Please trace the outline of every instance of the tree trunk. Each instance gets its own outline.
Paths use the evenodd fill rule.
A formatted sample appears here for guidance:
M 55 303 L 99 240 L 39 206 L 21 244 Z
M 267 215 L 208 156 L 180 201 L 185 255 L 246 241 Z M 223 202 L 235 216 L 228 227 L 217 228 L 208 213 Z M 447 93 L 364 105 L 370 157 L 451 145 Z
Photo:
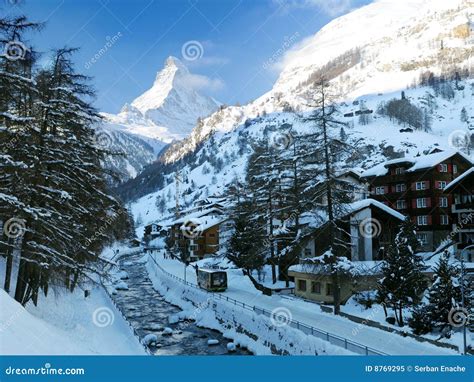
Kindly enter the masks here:
M 13 261 L 13 257 L 9 249 L 7 249 L 6 258 L 6 266 L 4 284 L 4 289 L 9 295 L 10 290 L 11 278 L 12 269 Z
M 27 284 L 26 282 L 26 278 L 27 274 L 26 269 L 27 264 L 25 260 L 21 256 L 20 260 L 18 272 L 16 285 L 14 298 L 17 302 L 22 303 L 26 288 Z

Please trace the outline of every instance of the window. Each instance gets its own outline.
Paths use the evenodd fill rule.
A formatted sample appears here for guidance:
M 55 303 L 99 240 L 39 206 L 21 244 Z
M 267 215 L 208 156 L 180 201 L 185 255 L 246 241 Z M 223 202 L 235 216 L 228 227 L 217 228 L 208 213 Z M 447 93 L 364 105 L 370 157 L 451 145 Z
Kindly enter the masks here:
M 306 291 L 306 280 L 300 280 L 302 279 L 298 280 L 298 290 L 301 291 Z
M 207 236 L 214 238 L 216 236 L 215 233 L 209 233 L 209 235 Z
M 395 169 L 395 174 L 400 175 L 398 174 L 403 174 L 405 172 L 404 169 L 404 168 L 399 167 Z
M 416 207 L 419 208 L 425 208 L 427 207 L 427 203 L 426 198 L 417 198 L 416 201 Z
M 385 187 L 383 186 L 379 187 L 376 187 L 375 191 L 376 195 L 380 195 L 385 194 Z
M 448 198 L 446 197 L 440 197 L 439 204 L 440 207 L 448 207 Z
M 406 209 L 407 207 L 407 205 L 406 200 L 397 200 L 396 203 L 396 208 L 399 209 Z
M 402 192 L 406 191 L 406 185 L 402 183 L 403 184 L 396 184 L 396 192 Z
M 440 224 L 443 225 L 449 225 L 449 219 L 448 215 L 440 215 Z
M 448 172 L 448 165 L 446 164 L 440 164 L 439 167 L 439 172 Z
M 458 173 L 458 169 L 457 165 L 453 164 L 453 172 L 454 174 Z
M 428 243 L 428 235 L 425 233 L 418 233 L 416 236 L 421 245 L 427 245 Z
M 444 189 L 446 187 L 447 183 L 446 181 L 439 181 L 438 184 L 438 188 L 440 189 Z
M 311 257 L 312 255 L 312 253 L 311 248 L 305 248 L 304 251 L 304 256 L 307 257 Z
M 426 189 L 426 185 L 425 182 L 421 181 L 422 182 L 416 182 L 416 190 L 424 190 Z
M 423 215 L 421 216 L 417 216 L 417 225 L 421 226 L 426 225 L 428 225 L 428 217 L 427 215 Z
M 314 280 L 311 284 L 311 292 L 315 294 L 320 294 L 321 292 L 321 283 L 319 282 L 314 282 Z
M 326 285 L 327 285 L 326 291 L 326 295 L 329 296 L 333 295 L 333 288 L 331 283 L 327 283 Z

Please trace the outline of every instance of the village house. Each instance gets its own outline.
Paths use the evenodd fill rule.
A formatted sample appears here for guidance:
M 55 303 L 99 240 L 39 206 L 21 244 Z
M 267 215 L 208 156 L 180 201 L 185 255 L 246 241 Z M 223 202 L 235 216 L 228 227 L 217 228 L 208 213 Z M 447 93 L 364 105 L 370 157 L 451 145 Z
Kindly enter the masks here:
M 227 219 L 221 206 L 213 203 L 203 204 L 180 213 L 181 217 L 175 220 L 170 223 L 169 238 L 170 245 L 178 248 L 183 253 L 187 253 L 190 262 L 199 260 L 214 255 L 219 249 L 222 228 Z
M 453 221 L 453 213 L 451 209 L 453 203 L 452 195 L 445 193 L 444 190 L 448 184 L 461 174 L 472 167 L 472 161 L 465 155 L 456 151 L 439 151 L 428 155 L 395 159 L 376 166 L 364 172 L 361 177 L 369 183 L 369 193 L 370 197 L 377 200 L 411 218 L 417 227 L 417 236 L 421 243 L 423 251 L 434 251 L 440 243 L 449 238 Z
M 345 243 L 338 255 L 347 257 L 348 263 L 347 272 L 341 274 L 340 283 L 341 299 L 343 303 L 356 292 L 373 289 L 380 275 L 380 263 L 387 248 L 397 231 L 398 227 L 405 217 L 400 213 L 380 202 L 373 199 L 364 199 L 342 206 L 337 216 L 336 240 L 340 243 Z M 333 303 L 332 277 L 327 268 L 318 263 L 315 263 L 315 259 L 325 255 L 330 245 L 328 238 L 328 226 L 327 219 L 307 216 L 310 221 L 306 230 L 308 232 L 301 241 L 304 247 L 300 260 L 300 264 L 290 266 L 288 274 L 295 280 L 295 295 L 308 299 L 324 303 Z M 318 221 L 325 221 L 321 225 Z
M 471 168 L 458 177 L 447 185 L 444 191 L 453 196 L 452 212 L 453 216 L 452 240 L 455 244 L 456 253 L 460 254 L 467 246 L 474 245 L 474 167 Z M 471 248 L 465 251 L 464 260 L 469 262 L 474 261 L 474 250 Z

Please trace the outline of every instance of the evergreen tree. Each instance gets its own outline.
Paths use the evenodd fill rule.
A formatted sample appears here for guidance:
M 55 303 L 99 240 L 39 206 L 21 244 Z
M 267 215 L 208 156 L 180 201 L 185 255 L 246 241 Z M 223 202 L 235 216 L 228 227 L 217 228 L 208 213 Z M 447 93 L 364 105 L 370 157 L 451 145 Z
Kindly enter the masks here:
M 234 230 L 229 240 L 227 256 L 238 267 L 244 269 L 250 274 L 251 271 L 261 268 L 265 263 L 265 250 L 263 240 L 264 233 L 262 224 L 254 214 L 254 205 L 251 200 L 239 200 L 237 204 L 232 211 Z
M 393 309 L 397 322 L 400 326 L 404 326 L 403 309 L 414 306 L 419 302 L 426 285 L 426 281 L 422 272 L 424 268 L 423 262 L 420 256 L 416 254 L 419 244 L 415 232 L 415 226 L 408 217 L 401 225 L 400 229 L 393 242 L 389 247 L 382 268 L 383 278 L 379 281 L 378 288 L 378 298 L 385 306 Z
M 105 152 L 97 147 L 94 126 L 98 120 L 97 114 L 89 102 L 94 93 L 87 83 L 87 78 L 75 72 L 70 56 L 76 50 L 64 48 L 55 52 L 50 66 L 34 72 L 35 54 L 28 48 L 18 58 L 7 54 L 0 57 L 0 153 L 0 194 L 7 203 L 0 203 L 0 220 L 21 222 L 22 236 L 13 240 L 0 238 L 0 248 L 7 258 L 7 270 L 4 284 L 9 291 L 13 250 L 19 258 L 15 294 L 15 299 L 23 304 L 31 300 L 36 304 L 40 290 L 47 294 L 49 283 L 61 284 L 72 290 L 82 279 L 98 269 L 93 263 L 104 244 L 114 236 L 122 238 L 125 232 L 130 233 L 129 214 L 108 192 L 100 162 Z M 0 19 L 0 34 L 3 51 L 8 51 L 11 41 L 21 47 L 21 32 L 38 27 L 24 18 L 11 20 Z
M 453 328 L 450 322 L 450 313 L 454 309 L 460 309 L 462 300 L 461 293 L 460 268 L 454 265 L 449 263 L 449 252 L 445 251 L 438 263 L 434 272 L 434 280 L 427 294 L 427 303 L 417 308 L 414 313 L 410 322 L 410 326 L 414 328 L 417 333 L 421 334 L 429 332 L 435 329 L 442 333 L 447 329 L 451 330 Z M 465 308 L 469 310 L 472 304 L 469 296 L 472 296 L 472 288 L 466 279 L 464 287 L 465 293 Z

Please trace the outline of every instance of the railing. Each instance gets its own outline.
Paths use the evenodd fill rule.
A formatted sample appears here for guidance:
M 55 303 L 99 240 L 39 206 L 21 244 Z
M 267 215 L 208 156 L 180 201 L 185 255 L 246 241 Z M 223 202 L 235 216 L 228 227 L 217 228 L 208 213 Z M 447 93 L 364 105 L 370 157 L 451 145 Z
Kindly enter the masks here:
M 301 331 L 306 334 L 314 336 L 329 342 L 334 345 L 338 346 L 355 353 L 365 355 L 388 355 L 388 354 L 364 345 L 348 339 L 319 329 L 296 320 L 290 319 L 288 325 Z M 160 266 L 153 256 L 149 256 L 158 268 L 162 272 L 169 277 L 174 279 L 188 286 L 210 294 L 214 298 L 219 299 L 253 312 L 264 315 L 271 318 L 275 315 L 272 312 L 260 307 L 254 305 L 250 305 L 227 296 L 220 294 L 207 291 L 194 284 L 166 271 L 162 266 Z

